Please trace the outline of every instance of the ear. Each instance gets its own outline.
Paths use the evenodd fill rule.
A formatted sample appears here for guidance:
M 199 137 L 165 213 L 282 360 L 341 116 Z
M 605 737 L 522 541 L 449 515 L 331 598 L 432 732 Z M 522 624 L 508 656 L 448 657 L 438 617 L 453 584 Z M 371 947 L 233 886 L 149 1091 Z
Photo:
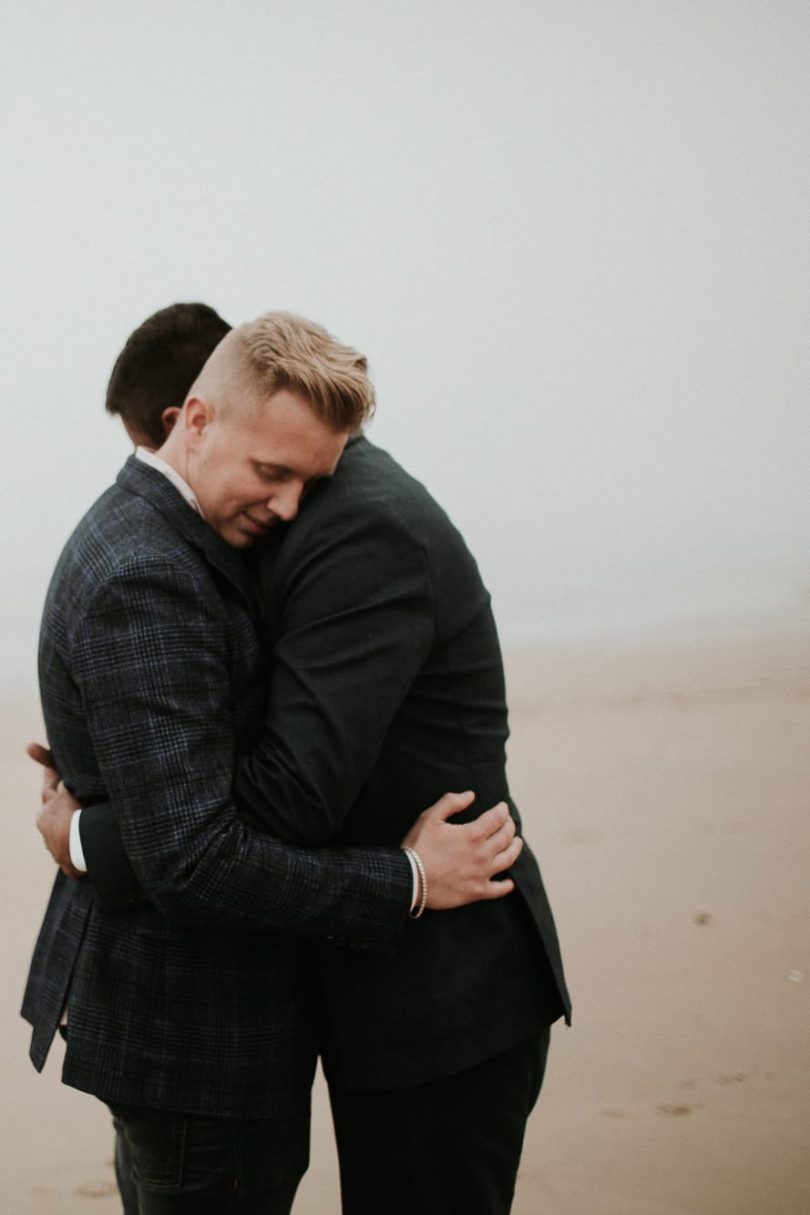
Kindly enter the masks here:
M 209 425 L 213 420 L 214 412 L 212 406 L 202 397 L 191 396 L 186 400 L 182 412 L 183 424 L 187 433 L 193 442 L 202 438 Z
M 180 407 L 167 407 L 162 411 L 161 420 L 164 437 L 168 437 L 176 422 L 179 416 L 181 411 Z

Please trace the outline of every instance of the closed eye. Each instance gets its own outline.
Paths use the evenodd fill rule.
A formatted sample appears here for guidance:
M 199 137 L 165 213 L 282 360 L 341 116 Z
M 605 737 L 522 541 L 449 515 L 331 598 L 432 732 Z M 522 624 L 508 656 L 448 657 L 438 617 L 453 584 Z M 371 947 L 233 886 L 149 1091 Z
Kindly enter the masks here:
M 285 466 L 280 466 L 256 463 L 254 467 L 259 477 L 269 484 L 279 484 L 289 480 L 294 476 L 293 470 Z

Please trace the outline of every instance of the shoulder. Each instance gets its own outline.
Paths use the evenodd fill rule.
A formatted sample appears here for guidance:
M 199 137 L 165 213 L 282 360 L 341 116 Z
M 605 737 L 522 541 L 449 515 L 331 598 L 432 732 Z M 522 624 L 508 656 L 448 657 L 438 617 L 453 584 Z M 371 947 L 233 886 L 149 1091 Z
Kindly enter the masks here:
M 326 529 L 332 532 L 343 531 L 354 526 L 386 535 L 396 535 L 428 549 L 442 536 L 455 531 L 447 515 L 422 483 L 409 473 L 387 452 L 362 436 L 349 444 L 333 477 L 318 487 L 302 510 L 300 517 L 290 530 L 290 534 L 299 533 L 299 540 L 303 542 L 305 532 L 313 534 Z
M 391 595 L 417 595 L 426 602 L 455 595 L 454 586 L 471 587 L 477 596 L 481 577 L 463 538 L 425 487 L 401 467 L 389 454 L 362 438 L 349 445 L 334 476 L 315 490 L 277 546 L 260 551 L 259 579 L 266 598 L 287 600 L 294 593 L 305 591 L 339 603 L 377 597 L 380 587 L 387 587 Z
M 196 594 L 207 581 L 206 567 L 201 555 L 182 538 L 159 511 L 145 499 L 136 497 L 115 483 L 88 510 L 68 540 L 56 565 L 48 596 L 49 606 L 55 601 L 75 615 L 85 615 L 101 595 L 118 587 L 160 583 L 193 586 Z

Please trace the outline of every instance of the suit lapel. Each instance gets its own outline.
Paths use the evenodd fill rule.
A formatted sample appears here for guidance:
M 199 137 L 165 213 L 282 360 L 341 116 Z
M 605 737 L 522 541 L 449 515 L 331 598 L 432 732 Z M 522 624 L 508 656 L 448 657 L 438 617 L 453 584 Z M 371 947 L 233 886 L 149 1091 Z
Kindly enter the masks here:
M 179 492 L 163 474 L 132 455 L 117 477 L 117 482 L 123 489 L 148 501 L 191 546 L 201 551 L 208 563 L 222 575 L 246 602 L 253 615 L 256 611 L 256 603 L 250 576 L 242 552 L 226 543 L 183 498 Z
M 242 552 L 226 543 L 213 529 L 202 521 L 205 532 L 203 550 L 209 563 L 225 577 L 247 603 L 252 613 L 256 615 L 257 607 L 252 581 Z

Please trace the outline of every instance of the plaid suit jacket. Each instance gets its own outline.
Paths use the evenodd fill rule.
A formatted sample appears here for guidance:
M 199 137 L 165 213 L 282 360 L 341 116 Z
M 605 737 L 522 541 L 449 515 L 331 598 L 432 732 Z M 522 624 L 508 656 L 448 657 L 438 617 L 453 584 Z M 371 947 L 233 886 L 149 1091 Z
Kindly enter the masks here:
M 237 820 L 230 790 L 236 754 L 254 743 L 266 693 L 254 606 L 242 559 L 202 521 L 161 474 L 132 457 L 112 486 L 84 517 L 63 551 L 48 593 L 40 635 L 40 684 L 49 742 L 65 782 L 83 804 L 111 801 L 120 833 L 146 900 L 123 911 L 106 910 L 86 881 L 57 876 L 33 957 L 22 1011 L 33 1027 L 31 1057 L 38 1070 L 43 1066 L 63 1008 L 68 1005 L 70 1023 L 63 1080 L 108 1101 L 227 1116 L 269 1117 L 307 1107 L 315 1054 L 312 940 L 337 939 L 362 949 L 391 949 L 405 931 L 410 890 L 409 864 L 397 849 L 310 850 L 283 845 Z

